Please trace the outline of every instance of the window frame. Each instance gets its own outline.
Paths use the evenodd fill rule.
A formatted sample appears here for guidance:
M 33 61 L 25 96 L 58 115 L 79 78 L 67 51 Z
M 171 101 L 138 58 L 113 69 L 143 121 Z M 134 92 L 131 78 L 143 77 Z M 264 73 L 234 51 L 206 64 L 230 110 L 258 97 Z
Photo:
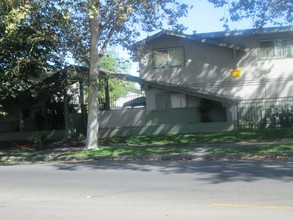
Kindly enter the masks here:
M 185 65 L 185 48 L 183 46 L 180 46 L 176 47 L 161 48 L 153 49 L 152 52 L 152 63 L 153 69 L 160 69 L 173 68 L 184 67 Z M 157 52 L 166 53 L 168 56 L 166 63 L 167 64 L 161 67 L 160 67 L 156 65 L 156 57 L 155 59 L 156 54 L 155 53 Z M 172 65 L 172 62 L 174 59 L 171 60 L 170 57 L 170 52 L 173 51 L 180 51 L 182 56 L 182 60 L 181 60 L 180 64 L 176 65 Z
M 258 45 L 258 58 L 261 60 L 280 59 L 288 59 L 293 58 L 293 39 L 291 38 L 278 38 L 276 39 L 267 39 L 259 40 Z M 275 47 L 271 48 L 274 52 L 274 56 L 263 56 L 262 53 L 264 53 L 260 50 L 262 49 L 261 44 L 265 42 L 272 42 L 274 46 Z M 288 51 L 290 47 L 291 51 L 288 52 Z M 290 44 L 287 43 L 290 42 Z M 287 53 L 286 51 L 287 49 Z
M 162 92 L 164 93 L 157 93 L 156 96 L 156 108 L 157 110 L 176 109 L 188 108 L 189 107 L 188 104 L 187 95 L 183 93 L 168 93 Z M 163 101 L 165 102 L 162 102 Z

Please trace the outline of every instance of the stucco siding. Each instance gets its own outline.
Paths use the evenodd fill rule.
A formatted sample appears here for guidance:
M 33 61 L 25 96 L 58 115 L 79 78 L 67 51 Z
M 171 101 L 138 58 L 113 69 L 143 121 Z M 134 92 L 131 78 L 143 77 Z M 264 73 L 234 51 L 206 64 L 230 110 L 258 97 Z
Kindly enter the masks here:
M 216 122 L 212 123 L 207 123 L 185 124 L 163 124 L 152 126 L 131 127 L 109 128 L 100 128 L 100 137 L 109 137 L 121 136 L 144 135 L 165 135 L 180 134 L 184 134 L 200 132 L 219 132 L 230 131 L 234 129 L 234 124 L 231 122 Z
M 203 43 L 175 36 L 162 36 L 151 41 L 146 44 L 141 65 L 141 78 L 147 81 L 156 81 L 168 83 L 174 85 L 180 85 L 189 88 L 194 88 L 200 91 L 207 92 L 235 99 L 248 99 L 278 97 L 292 96 L 293 92 L 292 82 L 293 78 L 292 58 L 276 59 L 260 59 L 258 47 L 261 40 L 282 39 L 292 38 L 292 32 L 288 33 L 262 34 L 255 35 L 233 36 L 220 37 L 214 39 L 220 41 L 243 46 L 249 48 L 248 52 L 237 50 L 233 51 L 233 49 Z M 174 47 L 183 47 L 185 54 L 185 66 L 183 67 L 156 69 L 153 68 L 152 59 L 152 50 L 160 48 L 171 48 Z M 231 71 L 235 68 L 241 69 L 241 76 L 238 78 L 231 78 Z M 152 103 L 149 107 L 153 108 Z
M 101 111 L 99 115 L 99 119 L 100 127 L 103 128 L 127 127 L 134 127 L 141 126 L 145 125 L 145 108 L 134 108 L 132 109 L 115 110 L 107 111 Z
M 212 46 L 201 43 L 195 43 L 190 40 L 179 40 L 175 37 L 168 36 L 164 38 L 156 40 L 146 48 L 141 65 L 141 78 L 145 80 L 153 80 L 166 82 L 174 84 L 204 83 L 208 81 L 214 81 L 223 80 L 229 76 L 230 69 L 234 68 L 233 57 L 233 51 L 225 48 L 221 48 L 219 49 Z M 153 68 L 152 59 L 152 50 L 162 48 L 170 48 L 173 47 L 184 47 L 185 57 L 185 66 L 183 67 L 156 69 Z M 212 53 L 214 57 L 210 57 Z

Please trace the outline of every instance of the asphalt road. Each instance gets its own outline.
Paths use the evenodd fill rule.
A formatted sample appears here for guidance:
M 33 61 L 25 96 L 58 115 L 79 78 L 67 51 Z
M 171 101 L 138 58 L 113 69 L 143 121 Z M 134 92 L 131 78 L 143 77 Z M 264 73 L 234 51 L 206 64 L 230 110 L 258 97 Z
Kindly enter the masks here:
M 216 220 L 252 220 L 256 219 L 263 220 L 293 220 L 293 162 L 277 161 L 186 161 L 175 162 L 169 161 L 127 162 L 101 161 L 89 163 L 54 163 L 11 165 L 0 164 L 0 219 L 11 220 L 32 220 L 36 219 L 49 220 L 55 219 L 70 220 L 80 219 L 85 220 L 90 219 L 113 220 L 161 220 L 165 219 L 180 220 L 198 219 L 203 220 L 209 219 Z

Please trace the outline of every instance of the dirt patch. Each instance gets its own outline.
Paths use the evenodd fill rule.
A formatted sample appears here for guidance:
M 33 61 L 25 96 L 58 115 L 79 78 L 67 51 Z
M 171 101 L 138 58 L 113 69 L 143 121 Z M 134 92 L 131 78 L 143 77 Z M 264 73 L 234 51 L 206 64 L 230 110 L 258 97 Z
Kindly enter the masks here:
M 35 144 L 27 142 L 27 143 L 2 143 L 1 142 L 0 149 L 10 151 L 16 151 L 35 150 L 50 150 L 64 148 L 80 148 L 85 147 L 85 143 L 84 141 L 68 140 L 54 141 L 46 140 L 39 144 Z

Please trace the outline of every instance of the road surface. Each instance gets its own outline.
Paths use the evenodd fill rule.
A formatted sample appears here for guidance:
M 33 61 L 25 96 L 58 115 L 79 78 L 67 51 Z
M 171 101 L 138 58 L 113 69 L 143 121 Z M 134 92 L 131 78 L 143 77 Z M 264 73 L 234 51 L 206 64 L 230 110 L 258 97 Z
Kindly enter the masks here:
M 181 161 L 177 162 L 167 161 L 129 162 L 101 161 L 88 163 L 49 163 L 0 165 L 0 218 L 7 220 L 32 220 L 36 219 L 49 220 L 55 219 L 70 220 L 78 219 L 85 220 L 90 219 L 113 220 L 162 220 L 166 219 L 175 220 L 208 220 L 252 220 L 257 219 L 264 220 L 293 220 L 293 162 L 279 161 Z

